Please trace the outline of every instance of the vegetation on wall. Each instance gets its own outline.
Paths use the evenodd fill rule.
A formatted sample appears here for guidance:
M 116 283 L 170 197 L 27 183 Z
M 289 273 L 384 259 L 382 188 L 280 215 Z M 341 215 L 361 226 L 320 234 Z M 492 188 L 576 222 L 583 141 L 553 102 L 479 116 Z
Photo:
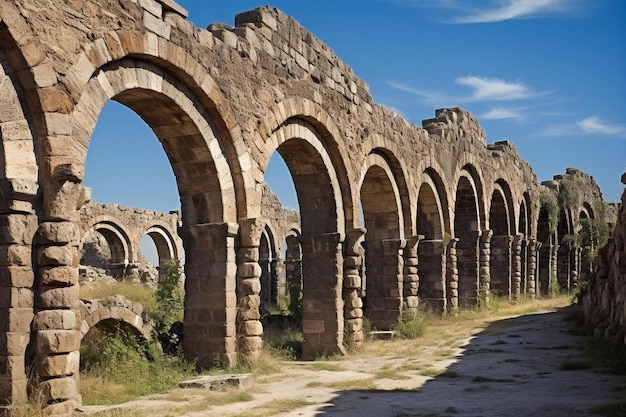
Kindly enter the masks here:
M 548 220 L 549 225 L 551 234 L 555 232 L 558 224 L 559 216 L 559 203 L 556 197 L 551 193 L 541 193 L 540 200 L 540 211 L 544 213 Z

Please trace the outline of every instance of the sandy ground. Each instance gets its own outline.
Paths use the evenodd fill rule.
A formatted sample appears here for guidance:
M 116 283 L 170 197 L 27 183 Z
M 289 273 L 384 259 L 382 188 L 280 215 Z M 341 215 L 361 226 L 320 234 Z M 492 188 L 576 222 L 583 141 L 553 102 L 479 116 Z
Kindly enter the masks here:
M 281 373 L 255 378 L 253 385 L 245 390 L 251 394 L 246 400 L 223 405 L 208 405 L 208 398 L 217 395 L 238 395 L 242 390 L 218 394 L 199 389 L 176 389 L 166 393 L 141 399 L 122 405 L 118 415 L 132 414 L 131 410 L 143 410 L 138 414 L 154 417 L 259 416 L 289 416 L 394 417 L 476 416 L 590 416 L 592 407 L 626 400 L 626 377 L 599 373 L 589 370 L 560 370 L 563 362 L 582 360 L 576 345 L 580 339 L 566 332 L 561 313 L 550 312 L 521 316 L 492 323 L 488 328 L 442 353 L 440 349 L 417 348 L 414 356 L 394 355 L 392 342 L 388 342 L 389 349 L 384 356 L 347 358 L 324 362 L 286 362 Z M 84 407 L 88 415 L 100 411 L 104 407 Z

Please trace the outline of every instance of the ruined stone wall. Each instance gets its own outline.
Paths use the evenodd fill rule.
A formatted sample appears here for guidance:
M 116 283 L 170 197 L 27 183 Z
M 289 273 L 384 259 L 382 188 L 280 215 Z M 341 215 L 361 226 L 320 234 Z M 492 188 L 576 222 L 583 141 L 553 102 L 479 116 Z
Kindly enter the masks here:
M 612 236 L 607 244 L 598 252 L 597 269 L 590 277 L 586 290 L 582 299 L 582 305 L 586 323 L 590 328 L 594 329 L 596 334 L 617 342 L 626 344 L 626 190 L 622 195 L 621 203 Z M 622 183 L 626 184 L 626 172 L 622 177 Z
M 533 281 L 540 187 L 532 170 L 508 141 L 490 145 L 475 116 L 460 108 L 436 110 L 434 117 L 415 127 L 395 113 L 374 103 L 365 83 L 325 45 L 292 18 L 268 6 L 235 16 L 235 26 L 214 24 L 204 31 L 186 20 L 186 11 L 171 0 L 4 0 L 0 2 L 0 140 L 0 281 L 2 288 L 0 358 L 0 399 L 12 404 L 23 402 L 27 392 L 26 363 L 40 364 L 34 373 L 47 395 L 46 415 L 70 415 L 81 399 L 77 388 L 80 326 L 77 320 L 79 250 L 81 245 L 84 165 L 91 136 L 104 104 L 113 99 L 135 111 L 153 129 L 170 161 L 180 193 L 182 226 L 178 230 L 186 253 L 185 354 L 200 366 L 211 366 L 217 360 L 232 366 L 241 352 L 253 357 L 260 352 L 262 331 L 258 309 L 260 288 L 259 243 L 265 224 L 263 218 L 264 172 L 274 152 L 280 152 L 290 171 L 300 203 L 305 355 L 311 357 L 345 353 L 344 334 L 355 344 L 362 340 L 362 282 L 358 274 L 364 260 L 355 238 L 377 236 L 375 220 L 368 236 L 359 221 L 362 184 L 381 193 L 370 193 L 371 218 L 386 219 L 381 229 L 393 237 L 386 270 L 397 285 L 384 291 L 392 306 L 381 311 L 387 324 L 398 316 L 402 302 L 416 304 L 419 284 L 417 218 L 420 188 L 429 184 L 433 218 L 439 219 L 437 240 L 451 236 L 449 251 L 438 255 L 446 262 L 444 273 L 423 282 L 451 292 L 434 296 L 437 303 L 458 306 L 458 300 L 475 298 L 478 284 L 488 289 L 490 268 L 491 205 L 506 205 L 505 235 L 516 234 L 521 215 L 525 211 L 528 281 Z M 462 182 L 465 202 L 457 216 L 456 198 Z M 466 215 L 473 227 L 460 237 L 454 227 L 461 229 Z M 508 259 L 516 268 L 512 275 L 519 277 L 521 265 Z M 35 347 L 33 357 L 26 357 L 28 344 Z M 519 258 L 520 247 L 511 249 L 511 257 Z

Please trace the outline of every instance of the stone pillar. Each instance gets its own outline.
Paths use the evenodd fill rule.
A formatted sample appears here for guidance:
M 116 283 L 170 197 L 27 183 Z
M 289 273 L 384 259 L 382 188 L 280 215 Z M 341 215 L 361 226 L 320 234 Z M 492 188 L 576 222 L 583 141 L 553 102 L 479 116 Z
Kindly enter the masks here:
M 34 304 L 34 272 L 32 262 L 32 244 L 37 228 L 37 218 L 30 203 L 37 188 L 33 185 L 30 190 L 19 187 L 15 180 L 1 179 L 0 184 L 0 350 L 0 415 L 4 406 L 24 404 L 27 399 L 27 373 L 25 367 L 26 349 L 30 339 Z
M 457 311 L 459 307 L 459 296 L 458 292 L 459 284 L 458 268 L 457 263 L 457 255 L 456 246 L 459 240 L 458 238 L 452 238 L 445 247 L 446 269 L 445 273 L 447 285 L 446 289 L 447 311 L 449 313 L 453 313 Z
M 490 253 L 489 257 L 491 278 L 490 283 L 490 293 L 496 295 L 502 296 L 510 298 L 512 294 L 512 246 L 513 236 L 507 235 L 491 236 L 490 243 Z
M 527 297 L 532 299 L 536 298 L 537 280 L 537 276 L 536 272 L 538 267 L 537 260 L 538 259 L 537 254 L 540 248 L 541 243 L 534 239 L 529 239 L 527 246 L 527 282 L 526 293 Z
M 302 293 L 302 256 L 300 244 L 297 237 L 292 235 L 290 235 L 285 238 L 287 248 L 286 249 L 284 265 L 285 271 L 286 291 L 289 295 L 290 301 L 290 311 L 302 311 L 301 299 Z
M 548 293 L 552 293 L 552 292 L 560 290 L 559 288 L 552 288 L 553 285 L 558 285 L 558 255 L 559 245 L 555 244 L 550 246 L 550 262 L 549 269 L 550 273 L 549 274 Z
M 365 303 L 365 315 L 371 322 L 373 327 L 379 330 L 390 330 L 392 326 L 396 324 L 401 316 L 403 288 L 403 259 L 401 253 L 404 241 L 400 239 L 384 239 L 386 240 L 364 241 L 367 284 L 367 295 Z
M 511 281 L 512 285 L 511 292 L 511 296 L 513 300 L 517 300 L 520 298 L 522 290 L 521 286 L 522 280 L 522 244 L 524 236 L 523 234 L 518 234 L 514 236 L 512 244 L 512 262 Z
M 279 264 L 279 259 L 272 259 L 269 265 L 270 289 L 271 304 L 275 306 L 278 305 L 279 298 L 280 294 L 280 286 L 278 274 Z
M 404 262 L 403 273 L 403 292 L 404 306 L 409 309 L 413 310 L 417 310 L 419 302 L 418 295 L 420 280 L 418 270 L 418 247 L 420 240 L 424 238 L 423 234 L 407 238 L 403 251 Z
M 458 291 L 459 307 L 469 306 L 473 306 L 477 305 L 480 275 L 479 274 L 479 245 L 480 231 L 471 231 L 462 233 L 456 246 L 458 271 Z
M 419 269 L 419 290 L 418 294 L 421 303 L 425 303 L 428 307 L 434 311 L 443 313 L 447 310 L 446 267 L 446 247 L 443 246 L 443 241 L 440 239 L 436 240 L 420 240 L 418 249 Z
M 47 405 L 45 415 L 60 415 L 71 414 L 80 403 L 78 385 L 79 363 L 79 352 L 81 335 L 78 329 L 77 306 L 79 291 L 78 279 L 79 247 L 79 231 L 76 223 L 69 221 L 51 221 L 40 224 L 37 235 L 38 249 L 37 248 L 38 280 L 39 286 L 36 298 L 37 312 L 33 321 L 33 328 L 36 332 L 34 363 L 37 365 L 36 374 L 39 381 L 39 389 L 45 394 Z
M 575 246 L 572 250 L 571 255 L 572 258 L 571 263 L 571 270 L 570 274 L 571 278 L 570 287 L 569 289 L 572 290 L 578 287 L 579 277 L 579 267 L 581 256 L 581 249 L 579 246 Z
M 365 234 L 365 229 L 358 228 L 347 232 L 344 244 L 343 285 L 344 313 L 345 321 L 345 342 L 346 346 L 352 349 L 356 349 L 362 344 L 364 339 L 363 328 L 363 302 L 361 297 L 362 283 L 362 278 L 360 273 L 363 260 L 359 246 Z
M 339 232 L 310 236 L 303 235 L 299 238 L 302 248 L 302 266 L 303 288 L 302 300 L 303 308 L 303 359 L 308 360 L 321 356 L 327 356 L 346 353 L 343 345 L 344 327 L 344 319 L 343 315 L 344 305 L 342 296 L 343 284 L 343 259 Z
M 479 296 L 478 301 L 480 302 L 484 301 L 488 306 L 491 293 L 491 273 L 490 269 L 491 253 L 491 239 L 493 235 L 493 230 L 485 230 L 480 234 L 479 243 Z
M 240 226 L 235 223 L 213 223 L 192 225 L 183 228 L 178 232 L 184 238 L 186 255 L 185 268 L 185 312 L 184 316 L 185 336 L 183 343 L 185 358 L 190 361 L 195 361 L 200 368 L 210 368 L 216 365 L 230 367 L 237 363 L 236 340 L 236 318 L 237 308 L 236 279 L 237 269 L 235 251 L 235 239 Z
M 263 330 L 260 313 L 260 299 L 261 283 L 260 279 L 262 272 L 259 263 L 259 243 L 266 223 L 259 219 L 240 220 L 239 241 L 240 246 L 237 251 L 237 330 L 239 353 L 243 356 L 245 363 L 255 363 L 261 353 Z M 266 292 L 271 293 L 271 282 L 269 282 Z M 266 262 L 266 266 L 270 265 Z

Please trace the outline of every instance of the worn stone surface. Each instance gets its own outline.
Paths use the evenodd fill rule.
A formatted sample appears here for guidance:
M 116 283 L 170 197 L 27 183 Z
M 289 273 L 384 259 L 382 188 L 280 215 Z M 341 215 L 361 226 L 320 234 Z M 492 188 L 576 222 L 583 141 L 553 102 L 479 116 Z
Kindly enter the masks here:
M 572 168 L 546 184 L 537 184 L 536 176 L 509 141 L 490 144 L 476 117 L 461 108 L 439 109 L 419 127 L 410 124 L 397 114 L 374 103 L 366 84 L 327 46 L 290 17 L 268 5 L 236 16 L 234 27 L 219 23 L 200 30 L 185 19 L 186 11 L 171 0 L 140 1 L 88 0 L 78 2 L 14 0 L 0 2 L 0 132 L 0 281 L 8 308 L 0 309 L 0 321 L 6 329 L 14 325 L 15 309 L 36 314 L 74 310 L 79 303 L 75 272 L 85 231 L 96 229 L 112 238 L 111 254 L 123 269 L 137 261 L 136 243 L 147 231 L 107 219 L 111 209 L 91 205 L 82 183 L 88 144 L 103 106 L 112 98 L 136 112 L 154 130 L 169 160 L 178 185 L 181 205 L 179 220 L 155 232 L 173 260 L 185 250 L 185 354 L 203 367 L 217 360 L 233 366 L 240 352 L 238 338 L 255 340 L 262 331 L 256 318 L 256 300 L 272 302 L 280 291 L 263 291 L 264 271 L 277 270 L 284 237 L 288 242 L 284 271 L 301 270 L 304 306 L 305 357 L 345 353 L 345 344 L 360 340 L 361 317 L 374 312 L 386 327 L 396 320 L 405 302 L 413 307 L 421 297 L 444 312 L 479 301 L 479 290 L 489 294 L 492 277 L 491 255 L 500 257 L 492 270 L 519 272 L 519 294 L 541 295 L 548 291 L 553 274 L 562 287 L 571 289 L 591 266 L 563 239 L 578 232 L 573 226 L 584 216 L 590 217 L 601 195 L 592 177 Z M 37 361 L 78 350 L 81 332 L 67 329 L 66 319 L 46 317 L 42 328 L 9 332 L 4 360 L 22 357 L 29 338 L 34 341 Z M 298 194 L 300 217 L 263 202 L 265 169 L 275 151 L 285 160 Z M 39 374 L 47 385 L 48 415 L 70 412 L 80 402 L 74 374 L 53 382 Z M 541 214 L 541 195 L 555 197 L 570 179 L 581 191 L 562 207 L 567 226 L 548 224 Z M 26 396 L 25 374 L 18 369 L 0 388 L 0 398 L 10 402 Z M 507 240 L 521 233 L 519 251 L 496 252 L 484 237 L 490 230 Z M 419 262 L 420 252 L 403 254 L 405 241 L 423 234 L 429 256 Z M 346 236 L 365 225 L 364 246 L 381 250 L 362 254 Z M 124 212 L 125 220 L 137 226 L 146 213 Z M 388 281 L 366 276 L 368 267 L 382 272 Z M 260 227 L 261 243 L 252 240 L 251 222 Z M 239 305 L 253 307 L 238 319 Z M 502 292 L 518 291 L 516 282 Z M 270 219 L 262 230 L 257 219 Z M 352 298 L 365 297 L 362 308 Z
M 586 290 L 582 298 L 582 303 L 586 324 L 595 330 L 595 333 L 615 342 L 626 344 L 626 191 L 624 191 L 615 226 L 612 235 L 607 244 L 599 250 L 597 269 L 590 276 Z M 622 175 L 622 182 L 626 185 L 626 175 Z

